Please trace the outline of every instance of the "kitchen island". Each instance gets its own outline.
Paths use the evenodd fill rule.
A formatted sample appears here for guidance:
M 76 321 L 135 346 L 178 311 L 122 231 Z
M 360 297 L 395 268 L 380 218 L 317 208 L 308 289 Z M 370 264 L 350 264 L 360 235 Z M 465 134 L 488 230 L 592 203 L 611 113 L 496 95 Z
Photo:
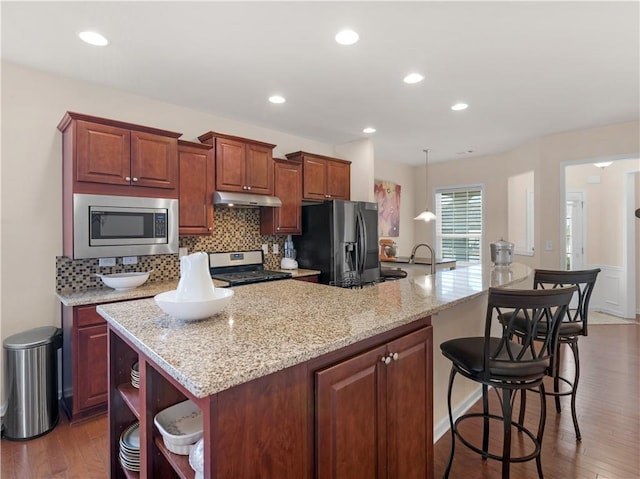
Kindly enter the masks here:
M 232 302 L 224 312 L 204 321 L 187 323 L 165 316 L 151 299 L 101 305 L 97 309 L 109 324 L 110 384 L 110 443 L 112 459 L 112 477 L 125 477 L 117 462 L 119 434 L 136 419 L 141 423 L 141 477 L 160 477 L 173 469 L 181 477 L 195 477 L 185 457 L 167 452 L 153 427 L 153 416 L 159 411 L 188 397 L 204 412 L 205 477 L 346 477 L 358 470 L 357 477 L 373 477 L 383 469 L 385 477 L 432 477 L 433 418 L 432 413 L 432 367 L 433 353 L 431 316 L 483 296 L 490 286 L 508 285 L 525 279 L 531 272 L 526 266 L 514 265 L 499 274 L 479 266 L 439 272 L 434 276 L 410 275 L 406 279 L 353 290 L 289 280 L 237 287 Z M 140 364 L 140 391 L 128 385 L 130 366 L 137 360 Z M 473 321 L 483 323 L 483 315 Z

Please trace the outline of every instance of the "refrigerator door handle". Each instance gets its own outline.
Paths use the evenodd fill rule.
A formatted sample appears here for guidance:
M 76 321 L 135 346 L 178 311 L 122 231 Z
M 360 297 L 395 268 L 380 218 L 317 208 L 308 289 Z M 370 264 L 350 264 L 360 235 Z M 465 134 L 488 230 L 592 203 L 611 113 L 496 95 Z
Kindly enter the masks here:
M 364 218 L 361 211 L 358 211 L 356 218 L 357 228 L 360 239 L 358 242 L 358 273 L 361 274 L 364 272 L 364 268 L 365 264 L 367 248 L 367 235 L 365 226 L 364 222 Z

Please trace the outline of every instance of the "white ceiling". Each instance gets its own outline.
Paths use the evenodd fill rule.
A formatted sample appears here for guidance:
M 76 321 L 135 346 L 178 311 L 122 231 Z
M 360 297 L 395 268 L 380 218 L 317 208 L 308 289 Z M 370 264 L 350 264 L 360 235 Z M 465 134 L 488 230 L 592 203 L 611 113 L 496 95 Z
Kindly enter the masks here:
M 423 148 L 431 148 L 430 161 L 466 157 L 502 152 L 531 139 L 553 133 L 640 119 L 640 3 L 636 2 L 246 2 L 2 2 L 2 59 L 92 82 L 331 144 L 340 144 L 371 136 L 376 158 L 413 164 L 424 162 Z M 94 48 L 77 40 L 77 32 L 93 28 L 110 39 L 109 47 Z M 332 38 L 344 26 L 358 31 L 361 40 L 353 46 L 340 46 Z M 427 79 L 416 85 L 403 84 L 402 78 L 411 71 L 421 72 Z M 267 103 L 267 96 L 280 92 L 288 101 L 280 106 Z M 452 112 L 449 107 L 460 100 L 470 105 L 466 111 Z M 361 133 L 367 125 L 378 129 L 372 136 Z

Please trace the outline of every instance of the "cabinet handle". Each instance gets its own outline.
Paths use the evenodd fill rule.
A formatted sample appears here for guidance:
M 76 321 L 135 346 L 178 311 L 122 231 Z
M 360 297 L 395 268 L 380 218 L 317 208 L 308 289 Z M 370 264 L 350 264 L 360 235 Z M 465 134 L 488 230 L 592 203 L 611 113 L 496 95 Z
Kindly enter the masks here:
M 136 178 L 135 176 L 133 179 L 134 182 L 137 182 L 138 180 L 137 176 Z
M 242 189 L 245 190 L 247 189 L 247 186 L 243 186 Z
M 382 362 L 384 362 L 386 366 L 387 365 L 390 364 L 391 360 L 391 356 L 390 355 L 382 358 Z
M 247 190 L 251 190 L 251 186 L 249 186 L 248 185 Z
M 208 230 L 211 231 L 212 231 L 212 227 L 208 227 Z
M 125 178 L 126 181 L 131 181 L 131 177 L 128 176 L 126 177 Z
M 399 355 L 396 351 L 395 353 L 393 353 L 392 357 L 394 361 L 397 361 L 399 357 Z

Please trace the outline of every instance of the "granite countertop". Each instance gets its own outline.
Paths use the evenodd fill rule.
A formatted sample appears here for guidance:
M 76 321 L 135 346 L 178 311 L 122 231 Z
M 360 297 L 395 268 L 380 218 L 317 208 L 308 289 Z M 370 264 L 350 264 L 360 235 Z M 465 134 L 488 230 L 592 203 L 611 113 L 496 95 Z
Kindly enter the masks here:
M 276 269 L 276 271 L 278 271 L 292 274 L 292 278 L 311 276 L 317 275 L 321 274 L 321 271 L 298 268 L 299 269 L 292 269 L 294 270 L 286 269 Z
M 379 259 L 382 263 L 392 263 L 409 264 L 409 257 L 403 256 L 397 256 L 399 257 Z M 443 265 L 456 264 L 456 259 L 436 258 L 435 263 L 437 265 Z M 424 257 L 416 257 L 413 264 L 431 265 L 431 258 Z
M 293 280 L 260 283 L 233 288 L 235 294 L 229 306 L 222 312 L 206 320 L 191 322 L 177 320 L 163 313 L 151 299 L 99 305 L 97 310 L 111 326 L 195 396 L 201 398 L 297 364 L 443 310 L 483 294 L 491 286 L 504 286 L 522 281 L 532 273 L 526 265 L 513 264 L 508 268 L 496 269 L 479 266 L 439 271 L 433 276 L 411 271 L 407 278 L 358 289 L 346 289 Z
M 61 302 L 66 306 L 78 306 L 119 301 L 126 301 L 136 299 L 152 297 L 160 293 L 176 289 L 178 284 L 178 280 L 148 283 L 134 289 L 125 291 L 117 291 L 114 289 L 106 287 L 79 291 L 61 292 L 56 293 Z M 293 270 L 277 270 L 279 271 L 291 273 L 293 278 L 318 275 L 321 271 L 302 269 L 297 269 Z M 224 281 L 212 280 L 215 287 L 229 287 L 228 283 Z

